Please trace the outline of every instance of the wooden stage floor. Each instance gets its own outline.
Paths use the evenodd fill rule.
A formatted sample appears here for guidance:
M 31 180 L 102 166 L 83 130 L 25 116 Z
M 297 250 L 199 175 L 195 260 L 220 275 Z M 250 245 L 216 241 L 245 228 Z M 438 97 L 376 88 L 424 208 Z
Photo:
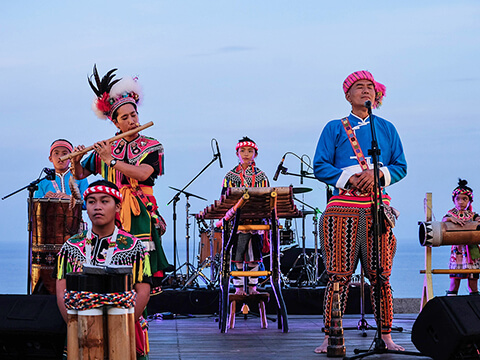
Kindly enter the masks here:
M 216 317 L 205 315 L 196 315 L 192 317 L 180 317 L 169 320 L 151 320 L 149 329 L 150 347 L 150 359 L 176 359 L 180 360 L 195 359 L 274 359 L 278 360 L 289 359 L 316 359 L 327 358 L 325 354 L 315 354 L 313 350 L 320 345 L 324 335 L 321 331 L 323 324 L 321 316 L 315 315 L 289 315 L 289 333 L 284 333 L 277 329 L 277 322 L 268 321 L 269 329 L 260 329 L 260 319 L 249 316 L 246 321 L 242 315 L 237 317 L 234 329 L 229 329 L 227 333 L 220 333 Z M 375 335 L 375 329 L 366 330 L 367 336 L 362 338 L 361 332 L 356 327 L 361 315 L 345 315 L 343 320 L 344 328 L 351 327 L 355 330 L 345 330 L 345 341 L 347 349 L 347 356 L 354 356 L 354 349 L 367 349 L 372 345 L 372 341 Z M 395 316 L 393 326 L 404 331 L 393 331 L 392 335 L 395 342 L 401 345 L 408 351 L 417 351 L 411 340 L 411 330 L 417 314 L 400 314 Z M 415 359 L 424 360 L 432 358 L 425 356 L 419 356 L 391 354 L 374 354 L 364 359 Z M 366 320 L 370 326 L 376 326 L 372 315 L 367 315 Z

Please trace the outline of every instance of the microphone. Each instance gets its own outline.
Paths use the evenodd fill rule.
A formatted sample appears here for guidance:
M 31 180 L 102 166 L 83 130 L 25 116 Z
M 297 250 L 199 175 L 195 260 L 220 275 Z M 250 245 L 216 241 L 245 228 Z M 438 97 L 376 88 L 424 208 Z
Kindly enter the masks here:
M 369 100 L 367 100 L 364 104 L 365 107 L 369 109 L 371 108 L 372 104 L 373 103 Z
M 222 159 L 221 161 L 221 156 L 217 140 L 215 140 L 217 153 L 216 155 L 218 156 L 220 168 L 223 168 Z
M 285 159 L 285 155 L 284 155 L 281 160 L 281 161 L 278 166 L 275 174 L 273 178 L 274 181 L 277 181 L 279 175 L 282 170 L 284 169 L 283 164 Z
M 46 175 L 46 179 L 49 180 L 55 180 L 56 174 L 55 169 L 45 168 L 42 170 Z

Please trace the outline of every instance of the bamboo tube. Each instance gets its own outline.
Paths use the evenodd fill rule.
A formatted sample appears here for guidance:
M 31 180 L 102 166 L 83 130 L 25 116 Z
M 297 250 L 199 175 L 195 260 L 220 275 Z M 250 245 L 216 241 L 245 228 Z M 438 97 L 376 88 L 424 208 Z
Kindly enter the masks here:
M 130 339 L 128 319 L 128 309 L 115 307 L 109 307 L 107 311 L 108 317 L 108 336 L 109 360 L 118 360 L 127 359 L 130 354 Z
M 130 351 L 130 358 L 131 360 L 135 360 L 136 358 L 136 343 L 135 322 L 135 309 L 136 308 L 132 307 L 128 309 L 128 327 L 129 331 Z
M 78 311 L 69 309 L 67 312 L 67 348 L 68 358 L 71 360 L 79 360 L 79 356 L 78 333 Z
M 105 346 L 103 326 L 103 308 L 96 308 L 94 309 L 84 310 L 78 311 L 78 335 L 79 355 L 79 359 L 83 360 L 98 359 L 104 359 L 104 350 Z

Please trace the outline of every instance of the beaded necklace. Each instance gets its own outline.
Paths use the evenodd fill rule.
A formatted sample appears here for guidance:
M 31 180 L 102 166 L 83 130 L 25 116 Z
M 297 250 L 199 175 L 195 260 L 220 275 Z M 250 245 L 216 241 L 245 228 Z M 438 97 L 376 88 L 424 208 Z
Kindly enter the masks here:
M 455 208 L 452 209 L 447 212 L 453 217 L 463 220 L 471 220 L 473 217 L 475 213 L 473 211 L 467 210 L 463 210 L 461 211 Z

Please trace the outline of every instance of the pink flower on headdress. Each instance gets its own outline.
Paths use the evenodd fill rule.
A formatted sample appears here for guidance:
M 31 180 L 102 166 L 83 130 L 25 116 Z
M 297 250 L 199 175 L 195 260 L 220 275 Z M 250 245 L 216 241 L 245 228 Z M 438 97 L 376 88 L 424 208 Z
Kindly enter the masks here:
M 109 113 L 112 105 L 110 103 L 109 98 L 109 94 L 105 92 L 106 93 L 103 93 L 102 97 L 97 99 L 96 106 L 102 113 L 107 114 Z

